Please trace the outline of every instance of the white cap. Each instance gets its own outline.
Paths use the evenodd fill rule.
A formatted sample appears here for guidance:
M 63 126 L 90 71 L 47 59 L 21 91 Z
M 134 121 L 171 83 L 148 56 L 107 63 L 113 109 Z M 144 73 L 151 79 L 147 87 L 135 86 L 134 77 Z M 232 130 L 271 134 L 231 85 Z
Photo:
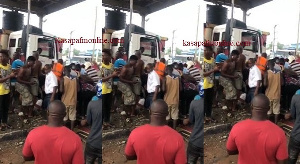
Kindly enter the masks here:
M 42 102 L 44 102 L 42 100 L 38 100 L 36 103 L 36 105 L 41 106 L 42 106 Z
M 245 102 L 246 98 L 246 93 L 244 93 L 240 95 L 240 99 L 244 100 Z
M 93 65 L 89 62 L 85 62 L 84 66 L 85 64 L 85 69 L 86 69 L 91 66 Z
M 144 100 L 143 98 L 139 100 L 138 104 L 142 105 L 143 106 L 145 102 L 145 98 Z
M 292 63 L 295 59 L 295 57 L 291 55 L 288 57 L 289 63 Z
M 189 61 L 185 64 L 187 64 L 187 69 L 188 69 L 192 66 L 194 66 L 194 62 L 193 61 Z

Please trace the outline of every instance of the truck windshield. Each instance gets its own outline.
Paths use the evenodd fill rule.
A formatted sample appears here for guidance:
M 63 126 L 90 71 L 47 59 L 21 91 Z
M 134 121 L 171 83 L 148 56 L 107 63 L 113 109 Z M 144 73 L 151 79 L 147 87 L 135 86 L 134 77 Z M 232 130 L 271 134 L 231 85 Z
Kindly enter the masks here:
M 257 34 L 252 32 L 242 32 L 242 37 L 241 41 L 245 43 L 246 43 L 244 49 L 244 50 L 253 51 L 253 48 L 256 46 L 258 46 L 256 41 L 255 41 L 257 38 Z M 250 43 L 252 44 L 249 44 Z
M 50 54 L 49 52 L 51 47 L 49 47 L 49 43 L 53 42 L 53 40 L 41 38 L 39 38 L 38 41 L 38 48 L 42 48 L 42 53 L 39 55 L 41 56 L 50 58 Z
M 154 53 L 155 54 L 156 54 L 156 50 L 155 46 L 156 48 L 155 44 L 156 42 L 155 38 L 151 38 L 141 37 L 140 40 L 140 47 L 144 47 L 144 53 L 142 55 L 148 56 L 152 56 L 150 55 Z M 153 51 L 155 52 L 152 52 Z

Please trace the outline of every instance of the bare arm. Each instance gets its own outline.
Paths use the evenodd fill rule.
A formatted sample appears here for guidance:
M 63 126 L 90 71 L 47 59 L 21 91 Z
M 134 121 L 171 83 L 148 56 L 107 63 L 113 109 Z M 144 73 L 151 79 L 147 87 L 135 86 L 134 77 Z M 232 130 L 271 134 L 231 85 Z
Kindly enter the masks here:
M 264 75 L 264 78 L 263 83 L 266 88 L 268 85 L 268 72 L 266 71 Z
M 50 102 L 54 101 L 55 95 L 58 87 L 56 85 L 54 88 L 53 86 L 53 91 L 51 97 Z
M 34 156 L 30 157 L 27 157 L 23 156 L 23 159 L 26 161 L 34 161 L 35 160 Z
M 60 82 L 60 86 L 59 90 L 62 94 L 64 91 L 64 78 L 61 78 Z
M 239 154 L 238 150 L 230 151 L 232 150 L 227 150 L 229 156 L 230 155 L 235 155 Z
M 277 164 L 287 164 L 288 163 L 288 159 L 284 159 L 286 160 L 279 160 L 278 159 Z
M 165 92 L 166 92 L 166 78 L 165 76 L 162 80 L 162 91 Z
M 159 91 L 159 86 L 160 85 L 156 86 L 155 91 L 153 97 L 153 101 L 157 99 L 158 89 Z

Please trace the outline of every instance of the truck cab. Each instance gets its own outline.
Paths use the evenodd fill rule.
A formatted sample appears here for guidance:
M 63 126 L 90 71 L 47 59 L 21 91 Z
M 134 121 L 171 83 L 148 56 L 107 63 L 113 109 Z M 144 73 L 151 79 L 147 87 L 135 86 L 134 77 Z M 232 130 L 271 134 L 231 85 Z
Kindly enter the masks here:
M 106 48 L 110 48 L 114 54 L 117 52 L 119 47 L 124 47 L 126 52 L 127 55 L 128 53 L 128 58 L 132 55 L 134 55 L 136 50 L 140 50 L 140 47 L 144 47 L 144 51 L 141 58 L 145 63 L 145 64 L 150 63 L 155 63 L 155 61 L 159 61 L 160 58 L 162 58 L 161 53 L 162 49 L 165 45 L 165 40 L 166 42 L 167 38 L 161 37 L 155 34 L 146 31 L 142 28 L 132 24 L 131 40 L 129 44 L 129 26 L 126 27 L 126 29 L 112 32 L 111 36 L 112 37 L 107 39 L 109 40 L 110 44 L 111 45 Z
M 265 32 L 261 32 L 261 31 L 255 28 L 248 26 L 244 23 L 240 21 L 236 20 L 234 20 L 232 32 L 232 36 L 230 36 L 230 20 L 228 20 L 227 24 L 217 26 L 205 24 L 205 28 L 206 36 L 205 40 L 213 41 L 214 43 L 214 50 L 216 53 L 218 45 L 220 45 L 224 46 L 225 48 L 225 54 L 230 56 L 230 52 L 238 47 L 239 44 L 242 44 L 244 47 L 243 54 L 245 55 L 246 59 L 247 60 L 251 58 L 255 58 L 257 54 L 259 57 L 261 54 L 266 52 L 266 38 L 269 33 Z M 211 35 L 209 34 L 211 31 Z M 209 28 L 211 29 L 206 29 Z M 225 46 L 224 45 L 226 42 Z
M 37 28 L 33 26 L 30 27 L 29 34 L 29 40 L 27 44 L 26 40 L 26 25 L 23 30 L 10 33 L 8 40 L 8 44 L 7 51 L 8 49 L 11 55 L 15 52 L 17 48 L 21 48 L 23 53 L 25 54 L 26 58 L 32 54 L 34 50 L 35 52 L 38 48 L 42 48 L 42 52 L 39 59 L 42 63 L 44 67 L 45 64 L 52 64 L 53 60 L 57 60 L 62 58 L 62 46 L 63 42 L 58 38 L 48 33 L 43 32 L 42 30 Z

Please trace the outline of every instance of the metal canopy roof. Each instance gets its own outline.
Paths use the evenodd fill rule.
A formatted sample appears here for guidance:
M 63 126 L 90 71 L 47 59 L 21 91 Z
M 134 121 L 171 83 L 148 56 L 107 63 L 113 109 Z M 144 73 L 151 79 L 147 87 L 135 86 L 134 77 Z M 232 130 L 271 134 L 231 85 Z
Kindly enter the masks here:
M 31 13 L 36 14 L 40 16 L 44 16 L 60 10 L 76 4 L 82 2 L 86 0 L 31 0 Z M 16 10 L 24 12 L 27 12 L 28 3 L 27 0 L 0 0 L 0 7 L 7 8 L 7 9 Z
M 184 0 L 133 0 L 133 11 L 142 15 L 147 15 L 152 13 L 163 9 L 181 2 L 186 1 Z M 102 0 L 102 6 L 111 8 L 116 9 L 124 10 L 126 11 L 130 11 L 130 0 Z
M 266 3 L 269 2 L 273 1 L 271 0 L 235 0 L 234 3 L 235 3 L 235 7 L 248 10 L 256 7 Z M 207 2 L 211 2 L 215 4 L 219 4 L 229 6 L 233 5 L 231 4 L 232 0 L 203 0 Z

